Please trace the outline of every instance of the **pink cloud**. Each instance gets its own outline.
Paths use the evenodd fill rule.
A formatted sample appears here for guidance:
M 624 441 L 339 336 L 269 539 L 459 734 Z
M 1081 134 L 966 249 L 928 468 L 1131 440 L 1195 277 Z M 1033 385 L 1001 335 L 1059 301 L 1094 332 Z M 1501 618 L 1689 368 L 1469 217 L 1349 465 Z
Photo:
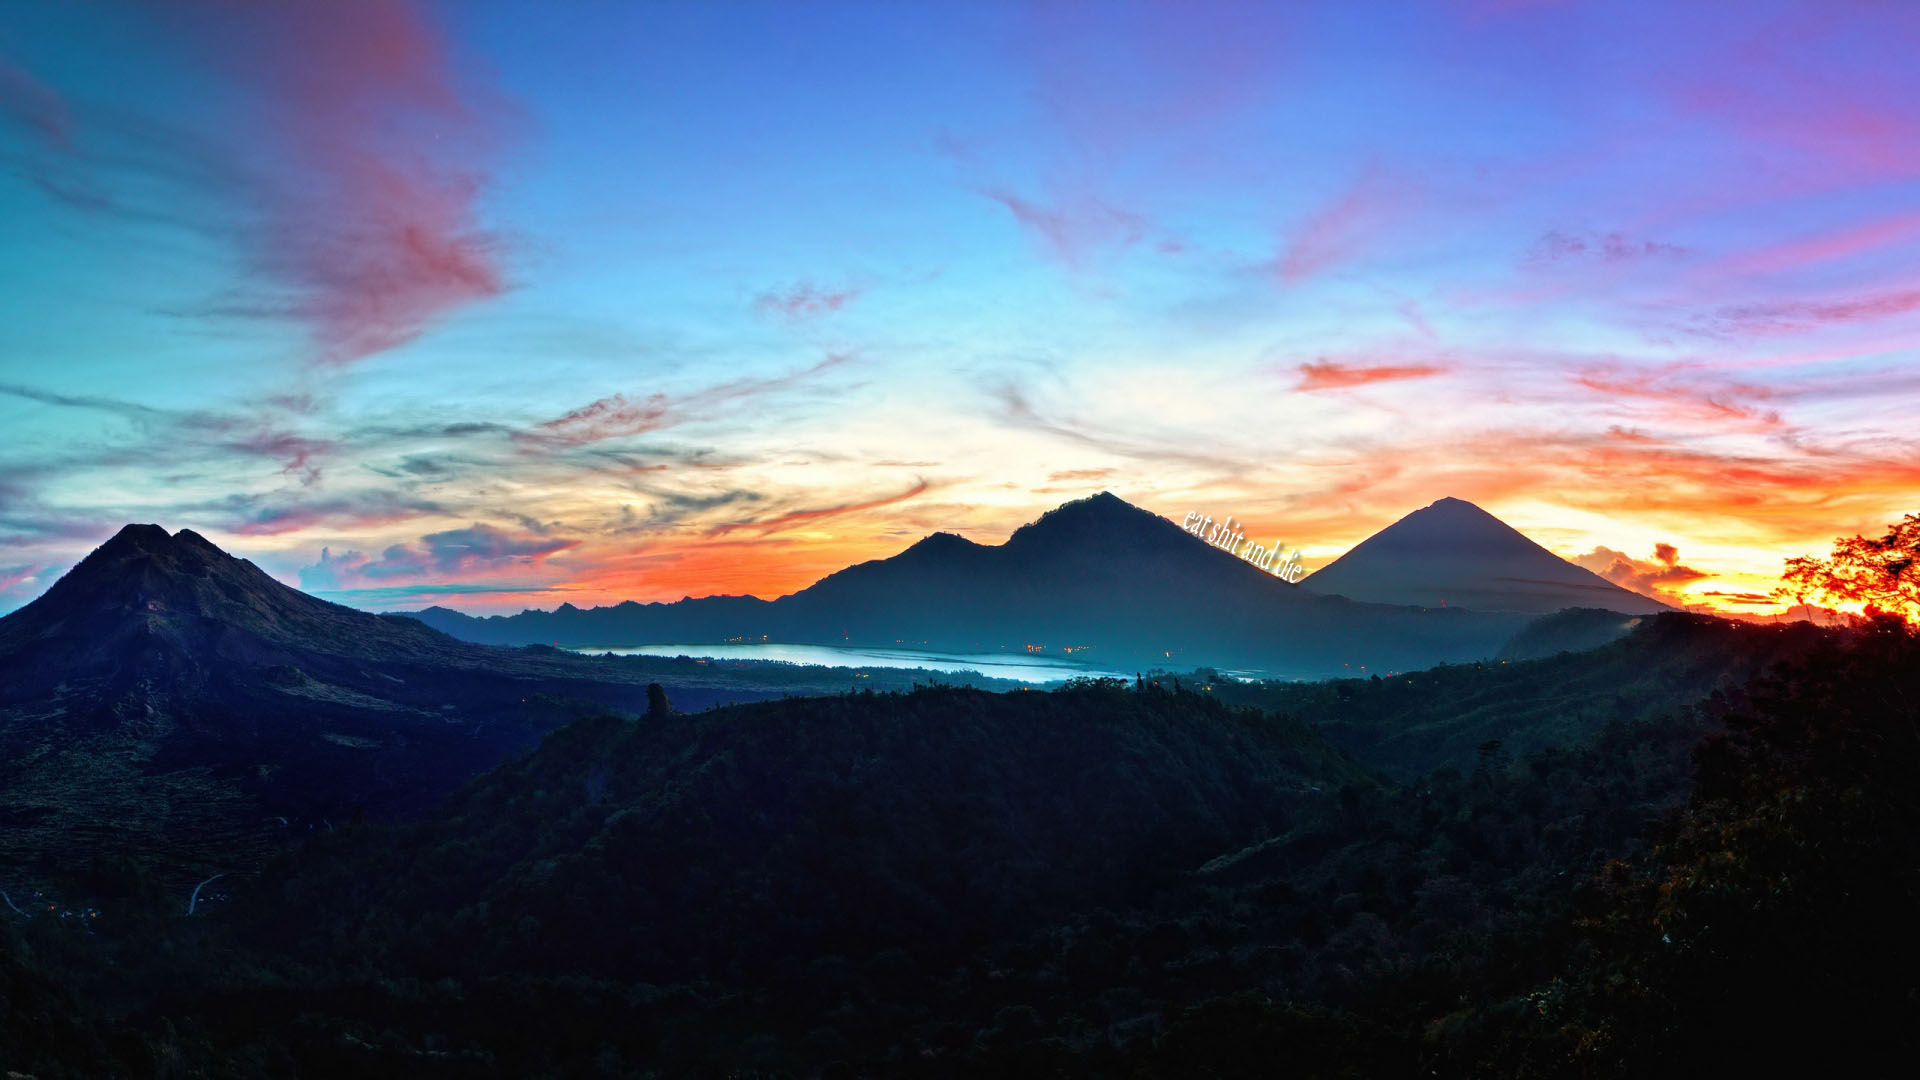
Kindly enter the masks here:
M 667 401 L 664 395 L 655 393 L 642 401 L 630 401 L 623 393 L 601 398 L 562 416 L 539 425 L 539 441 L 563 446 L 579 445 L 607 439 L 644 433 L 664 426 L 667 413 Z
M 1277 273 L 1284 284 L 1291 286 L 1366 252 L 1378 238 L 1379 232 L 1402 213 L 1401 199 L 1387 187 L 1377 170 L 1370 168 L 1342 193 L 1313 212 L 1285 241 L 1277 261 Z
M 1141 215 L 1112 206 L 1095 196 L 1084 194 L 1078 198 L 1060 199 L 1050 206 L 1031 201 L 1003 188 L 981 189 L 982 195 L 1006 208 L 1016 221 L 1036 237 L 1048 252 L 1071 269 L 1083 269 L 1093 252 L 1105 249 L 1125 249 L 1142 241 L 1149 231 L 1146 219 Z
M 1849 324 L 1889 318 L 1920 310 L 1920 289 L 1899 289 L 1863 296 L 1820 301 L 1798 300 L 1773 301 L 1723 307 L 1703 320 L 1710 329 L 1733 334 L 1769 335 L 1805 332 L 1836 324 Z
M 506 289 L 494 239 L 479 224 L 478 205 L 484 179 L 473 163 L 492 135 L 480 112 L 467 102 L 440 33 L 416 6 L 398 2 L 357 5 L 349 19 L 327 4 L 264 4 L 179 15 L 175 20 L 219 67 L 238 79 L 262 127 L 252 138 L 271 157 L 275 177 L 256 192 L 263 219 L 253 234 L 252 259 L 286 297 L 267 304 L 310 324 L 321 363 L 344 364 L 405 344 L 450 312 Z
M 755 308 L 793 323 L 837 313 L 862 294 L 863 289 L 852 287 L 836 291 L 817 287 L 811 280 L 803 280 L 784 291 L 774 290 L 762 293 L 755 301 Z
M 1302 377 L 1295 389 L 1304 391 L 1348 388 L 1382 382 L 1425 378 L 1441 374 L 1451 369 L 1443 366 L 1427 364 L 1356 366 L 1323 360 L 1319 362 L 1301 364 L 1298 369 Z
M 619 393 L 593 401 L 558 418 L 541 423 L 531 431 L 516 434 L 516 438 L 527 448 L 576 446 L 658 430 L 678 422 L 677 417 L 698 414 L 717 405 L 787 390 L 802 384 L 820 374 L 853 361 L 854 353 L 831 353 L 812 366 L 783 375 L 738 379 L 708 387 L 672 402 L 663 394 L 655 393 L 638 402 Z
M 1726 260 L 1721 269 L 1728 272 L 1766 274 L 1793 270 L 1820 263 L 1844 259 L 1851 256 L 1920 238 L 1920 213 L 1905 213 L 1868 222 L 1838 231 L 1822 233 L 1771 246 Z
M 33 582 L 41 568 L 37 565 L 26 565 L 28 566 L 0 569 L 0 595 L 8 593 L 22 585 Z
M 335 442 L 306 437 L 283 431 L 266 430 L 235 440 L 229 444 L 232 448 L 254 455 L 277 458 L 284 460 L 283 475 L 298 476 L 304 485 L 311 485 L 318 481 L 321 474 L 320 457 L 334 449 Z

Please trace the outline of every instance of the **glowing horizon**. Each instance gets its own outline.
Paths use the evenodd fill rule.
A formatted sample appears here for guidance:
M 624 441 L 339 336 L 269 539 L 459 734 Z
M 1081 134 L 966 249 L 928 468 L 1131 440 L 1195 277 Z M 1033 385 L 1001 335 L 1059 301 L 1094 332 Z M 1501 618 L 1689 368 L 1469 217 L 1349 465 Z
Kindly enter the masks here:
M 1920 211 L 1920 9 L 1760 3 L 1735 22 L 1711 5 L 1483 2 L 1386 5 L 678 4 L 550 10 L 518 4 L 221 5 L 40 5 L 13 9 L 0 43 L 0 209 L 14 228 L 1 257 L 0 613 L 19 607 L 127 521 L 192 529 L 309 592 L 381 611 L 445 604 L 480 612 L 722 594 L 781 595 L 942 530 L 994 544 L 1056 504 L 1106 489 L 1177 523 L 1193 507 L 1231 508 L 1249 538 L 1300 548 L 1307 571 L 1442 496 L 1470 500 L 1560 555 L 1652 596 L 1734 612 L 1766 612 L 1783 563 L 1920 509 Z

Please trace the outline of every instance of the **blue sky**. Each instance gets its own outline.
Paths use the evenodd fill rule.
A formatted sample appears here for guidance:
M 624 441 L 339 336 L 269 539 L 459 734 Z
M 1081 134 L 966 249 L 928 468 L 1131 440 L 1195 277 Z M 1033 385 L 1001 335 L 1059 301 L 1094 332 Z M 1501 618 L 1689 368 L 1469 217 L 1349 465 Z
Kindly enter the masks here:
M 1920 390 L 1920 94 L 1915 10 L 1896 4 L 1720 4 L 1392 3 L 1388 4 L 116 4 L 8 6 L 0 33 L 0 425 L 0 611 L 25 602 L 126 520 L 194 528 L 295 584 L 367 606 L 500 608 L 736 592 L 776 595 L 941 528 L 991 542 L 1058 502 L 1105 488 L 1178 521 L 1189 509 L 1251 523 L 1250 535 L 1303 547 L 1312 566 L 1442 495 L 1470 498 L 1595 570 L 1725 608 L 1768 587 L 1782 560 L 1913 510 L 1920 474 L 1911 420 Z

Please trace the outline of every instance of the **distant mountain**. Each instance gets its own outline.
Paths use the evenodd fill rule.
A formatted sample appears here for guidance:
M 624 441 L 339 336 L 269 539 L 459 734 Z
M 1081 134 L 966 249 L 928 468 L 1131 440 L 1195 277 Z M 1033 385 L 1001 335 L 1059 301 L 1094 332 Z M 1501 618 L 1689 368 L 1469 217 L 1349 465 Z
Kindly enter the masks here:
M 1571 607 L 1599 608 L 1634 615 L 1670 610 L 1669 606 L 1616 585 L 1553 554 L 1473 503 L 1445 497 L 1383 529 L 1300 583 L 1313 592 L 1378 603 L 1473 609 L 1478 611 L 1547 614 Z
M 1507 614 L 1417 610 L 1315 595 L 1203 542 L 1169 520 L 1103 493 L 1059 507 L 1016 531 L 1003 545 L 982 545 L 945 532 L 933 534 L 895 556 L 848 567 L 799 592 L 770 602 L 729 597 L 581 610 L 567 605 L 556 611 L 477 619 L 440 609 L 418 613 L 423 622 L 470 640 L 509 644 L 540 642 L 583 645 L 760 640 L 877 646 L 910 645 L 957 652 L 1091 647 L 1083 656 L 1093 663 L 1120 668 L 1198 664 L 1257 670 L 1279 676 L 1314 677 L 1361 669 L 1405 669 L 1490 656 L 1526 619 Z
M 0 620 L 0 868 L 0 876 L 114 853 L 139 853 L 173 874 L 235 868 L 259 853 L 277 832 L 328 827 L 361 811 L 380 816 L 422 812 L 463 781 L 562 723 L 586 714 L 646 709 L 646 684 L 674 661 L 610 661 L 538 649 L 498 649 L 461 642 L 410 618 L 373 615 L 322 601 L 283 585 L 189 530 L 170 535 L 158 525 L 128 525 L 30 604 Z M 719 672 L 686 685 L 665 679 L 682 708 L 768 696 L 788 687 L 729 689 Z

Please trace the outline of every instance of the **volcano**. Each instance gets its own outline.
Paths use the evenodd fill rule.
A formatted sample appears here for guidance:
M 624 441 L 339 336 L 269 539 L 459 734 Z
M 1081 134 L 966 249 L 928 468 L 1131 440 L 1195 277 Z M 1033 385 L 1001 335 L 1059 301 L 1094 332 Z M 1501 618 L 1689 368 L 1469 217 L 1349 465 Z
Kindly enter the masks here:
M 190 531 L 130 524 L 73 568 L 43 595 L 0 621 L 0 847 L 0 863 L 20 870 L 74 868 L 77 860 L 136 853 L 169 874 L 209 873 L 249 865 L 287 831 L 335 827 L 358 816 L 399 817 L 423 812 L 468 778 L 537 741 L 546 730 L 587 713 L 645 709 L 645 680 L 615 666 L 545 650 L 489 648 L 455 640 L 412 619 L 369 614 L 323 601 L 290 588 Z
M 1482 508 L 1458 498 L 1443 498 L 1396 521 L 1302 581 L 1302 586 L 1314 592 L 1379 603 L 1541 614 L 1572 608 L 1596 608 L 1632 615 L 1672 610 L 1668 605 L 1618 586 L 1553 554 Z

